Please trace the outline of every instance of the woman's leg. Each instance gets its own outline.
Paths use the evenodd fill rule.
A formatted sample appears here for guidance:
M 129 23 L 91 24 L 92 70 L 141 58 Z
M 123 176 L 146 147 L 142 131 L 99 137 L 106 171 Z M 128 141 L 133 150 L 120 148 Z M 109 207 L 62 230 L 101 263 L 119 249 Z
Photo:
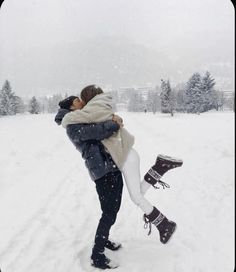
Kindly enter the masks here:
M 148 183 L 143 179 L 140 186 L 141 186 L 141 194 L 144 195 L 145 195 L 145 194 L 147 191 L 151 186 L 152 185 Z
M 138 206 L 142 209 L 145 214 L 150 214 L 153 210 L 153 205 L 150 204 L 143 196 L 141 192 L 141 185 L 140 180 L 141 182 L 140 175 L 140 161 L 139 156 L 135 149 L 132 148 L 129 153 L 127 157 L 126 161 L 121 170 L 124 176 L 126 185 L 132 201 Z
M 167 243 L 173 234 L 176 228 L 176 223 L 173 222 L 167 219 L 166 216 L 161 213 L 157 208 L 153 206 L 146 200 L 142 194 L 146 192 L 146 191 L 150 186 L 144 183 L 143 184 L 141 193 L 140 174 L 140 162 L 138 153 L 132 148 L 129 153 L 126 161 L 122 169 L 122 172 L 124 176 L 126 185 L 130 195 L 132 201 L 142 209 L 145 214 L 144 216 L 146 224 L 154 224 L 158 230 L 160 235 L 160 239 L 163 244 Z

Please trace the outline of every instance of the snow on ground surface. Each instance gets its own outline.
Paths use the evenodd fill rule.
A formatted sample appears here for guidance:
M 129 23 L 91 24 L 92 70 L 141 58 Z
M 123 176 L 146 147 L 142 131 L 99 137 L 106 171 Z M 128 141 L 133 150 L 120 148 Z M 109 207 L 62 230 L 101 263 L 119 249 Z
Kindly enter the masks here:
M 124 186 L 123 200 L 116 224 L 112 227 L 111 238 L 123 244 L 123 249 L 118 252 L 105 251 L 107 255 L 121 265 L 114 271 L 121 272 L 223 272 L 232 272 L 234 267 L 234 114 L 229 112 L 212 112 L 199 115 L 185 114 L 176 114 L 173 118 L 168 115 L 136 113 L 119 113 L 124 118 L 126 127 L 136 138 L 135 147 L 141 158 L 141 173 L 144 174 L 154 162 L 157 154 L 162 153 L 182 158 L 184 162 L 183 167 L 171 170 L 162 179 L 171 185 L 171 189 L 159 190 L 150 189 L 145 196 L 166 215 L 178 223 L 178 228 L 170 242 L 166 245 L 160 244 L 158 231 L 153 228 L 151 235 L 147 236 L 148 231 L 143 228 L 142 211 L 132 203 Z M 54 123 L 54 115 L 50 114 L 22 115 L 0 118 L 0 269 L 4 272 L 71 272 L 100 271 L 89 266 L 89 258 L 100 211 L 99 204 L 93 183 L 90 179 L 80 155 L 66 136 L 64 129 Z

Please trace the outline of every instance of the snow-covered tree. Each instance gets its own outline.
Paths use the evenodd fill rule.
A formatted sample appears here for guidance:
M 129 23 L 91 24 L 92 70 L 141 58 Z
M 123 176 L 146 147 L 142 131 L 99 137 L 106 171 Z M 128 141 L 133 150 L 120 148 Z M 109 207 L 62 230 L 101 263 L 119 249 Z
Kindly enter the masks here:
M 11 88 L 10 83 L 8 80 L 6 80 L 1 90 L 0 91 L 0 115 L 13 115 L 16 113 L 15 104 L 16 100 L 15 99 L 15 95 Z
M 187 85 L 185 93 L 185 108 L 187 112 L 198 113 L 204 112 L 213 109 L 218 109 L 219 107 L 219 94 L 214 88 L 215 84 L 215 80 L 211 77 L 211 74 L 207 71 L 202 78 L 199 73 L 194 73 L 187 83 Z
M 33 96 L 30 101 L 29 104 L 29 112 L 32 114 L 38 114 L 40 111 L 40 105 L 35 96 Z
M 215 80 L 211 77 L 211 74 L 207 71 L 203 77 L 202 76 L 201 85 L 202 104 L 202 111 L 207 111 L 217 107 L 217 94 L 214 88 L 215 84 Z
M 186 89 L 185 92 L 185 108 L 188 113 L 198 113 L 202 112 L 203 108 L 202 94 L 201 85 L 201 77 L 199 73 L 194 73 L 191 77 L 187 83 Z
M 170 84 L 169 80 L 165 81 L 162 78 L 161 83 L 161 95 L 160 93 L 161 101 L 161 112 L 164 113 L 171 113 L 172 117 L 173 116 L 174 104 L 174 95 L 172 90 Z
M 25 106 L 23 100 L 18 96 L 14 96 L 13 98 L 14 112 L 17 113 L 23 113 L 25 110 Z

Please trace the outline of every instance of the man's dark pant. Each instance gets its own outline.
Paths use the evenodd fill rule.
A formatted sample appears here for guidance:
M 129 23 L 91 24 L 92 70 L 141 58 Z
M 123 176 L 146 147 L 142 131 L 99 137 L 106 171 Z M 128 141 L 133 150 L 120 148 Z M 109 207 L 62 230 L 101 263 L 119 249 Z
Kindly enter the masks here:
M 103 252 L 105 244 L 108 239 L 111 226 L 115 223 L 118 212 L 120 208 L 122 195 L 123 183 L 122 175 L 120 171 L 115 172 L 107 174 L 103 177 L 95 181 L 96 185 L 96 189 L 98 194 L 101 207 L 102 211 L 102 215 L 99 222 L 96 233 L 95 238 L 95 244 L 93 249 L 93 253 Z

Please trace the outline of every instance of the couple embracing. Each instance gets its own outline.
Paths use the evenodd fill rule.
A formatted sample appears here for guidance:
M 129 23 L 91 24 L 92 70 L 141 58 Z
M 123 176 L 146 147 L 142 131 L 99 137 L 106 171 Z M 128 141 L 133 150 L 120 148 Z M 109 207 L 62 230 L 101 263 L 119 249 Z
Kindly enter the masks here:
M 70 96 L 59 102 L 59 110 L 55 118 L 58 125 L 62 125 L 66 130 L 67 135 L 76 148 L 82 155 L 91 178 L 95 184 L 102 212 L 97 228 L 91 256 L 91 262 L 93 266 L 102 269 L 107 269 L 116 268 L 117 264 L 105 256 L 104 252 L 105 248 L 115 251 L 121 249 L 121 244 L 109 240 L 109 234 L 111 226 L 115 223 L 122 199 L 123 177 L 127 187 L 130 197 L 134 204 L 140 207 L 144 214 L 145 225 L 150 227 L 150 233 L 152 224 L 158 229 L 161 243 L 166 244 L 173 234 L 176 228 L 176 223 L 170 220 L 144 197 L 147 190 L 158 183 L 163 186 L 168 186 L 160 179 L 166 172 L 176 167 L 182 166 L 183 162 L 182 160 L 163 155 L 158 155 L 154 165 L 148 170 L 143 179 L 141 179 L 140 170 L 140 160 L 137 151 L 133 148 L 134 142 L 134 138 L 124 127 L 122 118 L 114 113 L 112 107 L 112 97 L 101 89 L 95 85 L 89 85 L 81 91 L 80 98 L 76 96 Z

